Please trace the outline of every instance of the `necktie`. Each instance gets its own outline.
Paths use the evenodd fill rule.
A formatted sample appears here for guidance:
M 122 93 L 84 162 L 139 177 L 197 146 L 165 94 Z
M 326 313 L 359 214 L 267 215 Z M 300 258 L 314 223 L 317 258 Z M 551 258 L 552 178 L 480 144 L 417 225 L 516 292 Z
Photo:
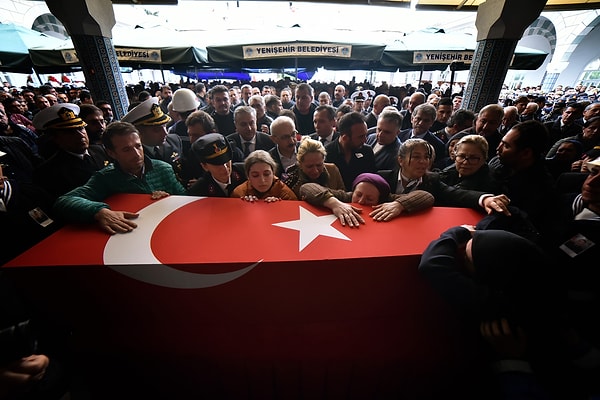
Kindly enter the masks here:
M 327 143 L 327 142 L 325 138 L 321 138 L 320 140 L 324 147 Z
M 244 157 L 246 157 L 248 156 L 250 152 L 250 148 L 251 142 L 244 142 Z
M 157 159 L 161 159 L 162 157 L 161 153 L 160 148 L 159 146 L 155 146 L 154 149 L 154 157 Z
M 94 169 L 93 161 L 92 157 L 88 154 L 85 154 L 83 158 L 83 162 L 84 166 L 88 169 Z

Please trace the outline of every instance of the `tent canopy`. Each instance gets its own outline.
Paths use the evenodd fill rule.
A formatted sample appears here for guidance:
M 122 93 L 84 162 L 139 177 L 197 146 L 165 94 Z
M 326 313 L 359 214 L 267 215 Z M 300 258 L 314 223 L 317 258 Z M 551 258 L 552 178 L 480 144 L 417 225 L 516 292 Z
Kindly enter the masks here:
M 0 71 L 31 74 L 33 65 L 29 56 L 29 49 L 41 47 L 50 48 L 62 45 L 63 41 L 53 37 L 48 36 L 40 32 L 16 25 L 12 24 L 0 24 Z
M 385 66 L 395 66 L 401 71 L 412 71 L 421 69 L 428 70 L 444 70 L 453 61 L 465 63 L 463 69 L 469 69 L 477 43 L 475 37 L 469 34 L 457 33 L 449 34 L 442 31 L 432 32 L 419 31 L 405 36 L 386 46 L 381 59 L 381 64 Z M 545 60 L 547 54 L 538 50 L 517 46 L 509 68 L 520 70 L 534 70 L 540 67 Z
M 181 33 L 161 27 L 128 29 L 117 26 L 113 31 L 113 43 L 120 66 L 138 69 L 173 69 L 177 68 L 182 69 L 189 67 L 204 65 L 207 61 L 206 48 L 195 46 Z M 80 70 L 81 66 L 72 42 L 69 40 L 60 47 L 50 48 L 46 47 L 31 49 L 29 53 L 36 70 L 46 73 Z
M 379 61 L 386 44 L 380 39 L 373 38 L 365 39 L 365 33 L 361 32 L 333 30 L 329 31 L 304 29 L 297 26 L 290 28 L 280 28 L 268 31 L 246 30 L 228 30 L 217 33 L 211 44 L 206 46 L 210 63 L 216 65 L 227 65 L 232 68 L 269 69 L 299 68 L 314 69 L 321 67 L 332 69 L 364 69 L 368 70 Z

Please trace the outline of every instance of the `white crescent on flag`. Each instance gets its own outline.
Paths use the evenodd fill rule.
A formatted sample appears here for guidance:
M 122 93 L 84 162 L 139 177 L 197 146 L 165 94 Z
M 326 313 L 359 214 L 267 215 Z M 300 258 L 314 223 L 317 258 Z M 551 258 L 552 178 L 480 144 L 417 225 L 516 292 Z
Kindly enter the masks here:
M 190 203 L 204 199 L 204 197 L 180 196 L 169 196 L 151 204 L 139 211 L 139 219 L 141 223 L 133 231 L 123 235 L 112 235 L 106 244 L 103 255 L 105 265 L 114 270 L 133 279 L 158 286 L 182 289 L 195 289 L 212 287 L 224 284 L 240 277 L 255 268 L 262 260 L 242 269 L 226 273 L 214 274 L 202 274 L 183 271 L 164 265 L 155 257 L 151 245 L 151 239 L 155 229 L 169 214 Z

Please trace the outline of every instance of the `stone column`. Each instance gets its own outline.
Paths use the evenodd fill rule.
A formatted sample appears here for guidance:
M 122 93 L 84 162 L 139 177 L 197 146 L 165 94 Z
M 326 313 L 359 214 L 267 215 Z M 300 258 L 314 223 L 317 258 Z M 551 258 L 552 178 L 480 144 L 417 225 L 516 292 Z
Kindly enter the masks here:
M 115 18 L 111 0 L 72 0 L 66 3 L 62 0 L 46 0 L 49 9 L 63 24 L 71 37 L 85 76 L 87 86 L 90 90 L 94 101 L 102 99 L 112 104 L 115 119 L 119 120 L 126 114 L 128 100 L 116 53 L 112 43 L 112 28 L 115 24 Z
M 487 0 L 478 7 L 476 22 L 476 26 L 478 30 L 477 43 L 465 93 L 462 104 L 463 107 L 477 112 L 484 106 L 488 104 L 496 104 L 517 44 L 526 29 L 540 14 L 546 4 L 546 0 Z

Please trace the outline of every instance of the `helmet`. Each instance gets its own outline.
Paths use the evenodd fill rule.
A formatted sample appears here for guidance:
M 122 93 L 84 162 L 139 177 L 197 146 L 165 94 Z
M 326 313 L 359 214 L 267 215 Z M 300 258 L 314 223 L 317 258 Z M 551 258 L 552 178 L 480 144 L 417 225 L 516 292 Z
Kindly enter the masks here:
M 181 112 L 196 110 L 199 106 L 199 102 L 197 98 L 195 93 L 191 90 L 186 88 L 180 88 L 174 92 L 172 99 L 173 109 L 174 111 Z

